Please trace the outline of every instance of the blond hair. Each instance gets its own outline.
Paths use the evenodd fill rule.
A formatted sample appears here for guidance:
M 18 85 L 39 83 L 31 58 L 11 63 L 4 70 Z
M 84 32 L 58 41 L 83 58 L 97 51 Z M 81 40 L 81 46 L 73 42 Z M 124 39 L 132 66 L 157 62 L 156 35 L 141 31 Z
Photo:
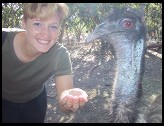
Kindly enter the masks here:
M 60 19 L 60 21 L 61 21 L 67 17 L 68 15 L 68 10 L 69 12 L 68 6 L 64 3 L 24 3 L 23 6 L 23 17 L 25 21 L 29 18 L 31 19 L 34 18 L 45 19 L 51 16 L 54 16 L 55 13 L 57 13 Z M 44 6 L 45 10 L 43 11 L 42 9 Z

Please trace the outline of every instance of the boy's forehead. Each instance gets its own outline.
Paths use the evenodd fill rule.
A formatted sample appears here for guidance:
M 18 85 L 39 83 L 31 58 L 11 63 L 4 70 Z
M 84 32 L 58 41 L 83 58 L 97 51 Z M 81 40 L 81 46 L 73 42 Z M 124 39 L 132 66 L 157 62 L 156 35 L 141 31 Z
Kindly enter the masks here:
M 28 18 L 27 20 L 32 23 L 33 22 L 37 21 L 42 22 L 47 22 L 51 24 L 55 24 L 60 25 L 61 21 L 60 23 L 60 18 L 56 16 L 48 16 L 50 17 L 42 18 L 37 18 L 39 17 L 32 18 Z

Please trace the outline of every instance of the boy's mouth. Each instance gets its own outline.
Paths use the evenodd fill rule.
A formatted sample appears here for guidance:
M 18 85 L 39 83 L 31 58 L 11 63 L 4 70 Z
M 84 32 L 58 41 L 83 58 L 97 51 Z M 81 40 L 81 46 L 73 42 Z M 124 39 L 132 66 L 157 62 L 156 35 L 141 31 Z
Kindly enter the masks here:
M 51 41 L 46 40 L 36 39 L 39 43 L 43 44 L 47 44 Z

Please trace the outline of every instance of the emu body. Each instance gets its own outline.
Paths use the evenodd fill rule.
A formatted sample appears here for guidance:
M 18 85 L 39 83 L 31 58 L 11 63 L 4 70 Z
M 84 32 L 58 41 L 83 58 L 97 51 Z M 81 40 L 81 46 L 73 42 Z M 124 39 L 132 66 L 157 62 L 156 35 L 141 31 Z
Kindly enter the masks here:
M 142 79 L 144 60 L 145 48 L 145 44 L 146 28 L 143 22 L 142 21 L 141 15 L 134 10 L 125 8 L 121 9 L 113 9 L 110 13 L 106 21 L 103 22 L 103 23 L 96 27 L 94 31 L 86 38 L 86 42 L 90 42 L 95 39 L 99 39 L 101 38 L 105 39 L 113 46 L 117 60 L 116 73 L 113 86 L 113 92 L 111 98 L 111 102 L 109 120 L 110 122 L 119 123 L 128 123 L 135 122 L 138 117 L 138 102 L 140 102 L 140 98 L 142 90 L 142 84 L 141 86 Z

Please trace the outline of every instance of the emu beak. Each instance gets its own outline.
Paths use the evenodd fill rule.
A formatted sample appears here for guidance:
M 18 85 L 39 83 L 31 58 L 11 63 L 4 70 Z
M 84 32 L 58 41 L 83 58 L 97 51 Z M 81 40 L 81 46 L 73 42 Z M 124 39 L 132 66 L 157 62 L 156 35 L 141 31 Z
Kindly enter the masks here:
M 108 33 L 109 35 L 109 29 L 106 27 L 110 27 L 109 26 L 108 22 L 105 22 L 99 25 L 86 37 L 85 42 L 91 42 L 96 39 L 98 39 L 103 36 L 107 34 Z

